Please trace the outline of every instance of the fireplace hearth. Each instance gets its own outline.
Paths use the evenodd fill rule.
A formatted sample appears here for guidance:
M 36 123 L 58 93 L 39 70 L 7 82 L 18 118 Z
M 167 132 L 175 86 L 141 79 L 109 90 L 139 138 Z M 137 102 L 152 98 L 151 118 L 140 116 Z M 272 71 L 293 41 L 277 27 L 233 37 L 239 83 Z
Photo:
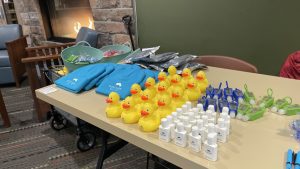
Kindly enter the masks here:
M 39 0 L 41 11 L 43 23 L 46 35 L 47 40 L 61 42 L 67 42 L 74 41 L 79 30 L 82 26 L 87 27 L 94 29 L 94 24 L 93 17 L 90 5 L 89 0 Z

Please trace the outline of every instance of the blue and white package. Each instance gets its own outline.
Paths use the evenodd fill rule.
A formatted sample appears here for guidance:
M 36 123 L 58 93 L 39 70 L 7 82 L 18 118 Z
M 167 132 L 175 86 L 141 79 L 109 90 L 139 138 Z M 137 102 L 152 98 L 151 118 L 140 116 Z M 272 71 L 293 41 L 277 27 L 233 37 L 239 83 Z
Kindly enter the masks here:
M 101 64 L 91 64 L 93 65 L 88 65 L 75 70 L 69 74 L 60 78 L 54 82 L 59 87 L 71 92 L 76 93 L 80 92 L 83 88 L 95 78 L 101 75 L 105 70 L 105 66 L 104 66 Z
M 96 92 L 102 94 L 107 95 L 111 92 L 117 92 L 120 96 L 121 99 L 125 99 L 126 97 L 130 95 L 130 89 L 132 85 L 132 84 L 136 83 L 140 84 L 143 80 L 145 76 L 145 74 L 143 70 L 139 67 L 135 65 L 128 65 L 128 67 L 126 68 L 119 69 L 114 71 L 105 78 L 101 84 L 97 87 Z

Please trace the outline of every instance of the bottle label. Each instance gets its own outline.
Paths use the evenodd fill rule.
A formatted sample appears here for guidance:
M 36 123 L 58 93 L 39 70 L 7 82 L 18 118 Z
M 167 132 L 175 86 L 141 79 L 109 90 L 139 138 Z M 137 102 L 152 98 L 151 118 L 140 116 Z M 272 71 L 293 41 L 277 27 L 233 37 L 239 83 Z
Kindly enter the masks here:
M 184 135 L 178 134 L 176 134 L 175 143 L 175 144 L 179 146 L 184 147 L 186 146 L 186 139 L 182 136 Z
M 216 155 L 217 155 L 214 148 L 210 147 L 211 146 L 206 145 L 206 148 L 204 152 L 205 152 L 205 157 L 209 160 L 215 161 L 216 159 Z
M 160 129 L 159 134 L 159 139 L 164 141 L 169 142 L 170 140 L 170 130 L 162 129 Z

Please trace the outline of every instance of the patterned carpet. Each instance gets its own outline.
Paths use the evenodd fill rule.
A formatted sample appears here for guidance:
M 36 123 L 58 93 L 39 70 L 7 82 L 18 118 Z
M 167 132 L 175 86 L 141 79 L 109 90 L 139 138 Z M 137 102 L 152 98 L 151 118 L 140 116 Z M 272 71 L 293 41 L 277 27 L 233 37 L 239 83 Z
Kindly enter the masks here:
M 99 151 L 102 148 L 99 142 L 96 147 L 86 152 L 79 152 L 75 146 L 76 131 L 75 127 L 71 125 L 67 128 L 61 131 L 55 131 L 50 128 L 48 122 L 40 123 L 35 123 L 32 119 L 34 111 L 30 88 L 26 86 L 20 88 L 10 87 L 1 87 L 1 89 L 12 125 L 10 128 L 3 128 L 1 117 L 0 120 L 0 169 L 39 169 L 68 168 L 72 169 L 83 168 L 81 169 L 95 168 L 96 163 Z M 104 161 L 104 169 L 121 169 L 128 168 L 135 169 L 146 168 L 146 152 L 130 144 L 129 144 Z M 115 142 L 116 138 L 112 137 L 109 142 Z M 150 163 L 150 168 L 154 167 L 152 160 Z

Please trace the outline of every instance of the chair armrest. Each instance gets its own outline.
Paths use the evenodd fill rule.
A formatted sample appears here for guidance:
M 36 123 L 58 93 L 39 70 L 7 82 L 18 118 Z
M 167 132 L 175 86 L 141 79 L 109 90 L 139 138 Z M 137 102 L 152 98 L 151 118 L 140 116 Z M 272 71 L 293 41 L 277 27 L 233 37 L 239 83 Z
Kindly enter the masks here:
M 71 42 L 67 43 L 59 44 L 47 45 L 32 47 L 27 47 L 26 50 L 28 52 L 39 50 L 46 49 L 61 48 L 61 47 L 63 48 L 75 45 L 77 43 L 73 42 Z
M 30 57 L 24 58 L 22 59 L 22 63 L 23 63 L 27 64 L 25 63 L 39 62 L 46 61 L 54 59 L 58 59 L 60 56 L 60 54 L 56 55 L 52 55 L 42 56 Z

